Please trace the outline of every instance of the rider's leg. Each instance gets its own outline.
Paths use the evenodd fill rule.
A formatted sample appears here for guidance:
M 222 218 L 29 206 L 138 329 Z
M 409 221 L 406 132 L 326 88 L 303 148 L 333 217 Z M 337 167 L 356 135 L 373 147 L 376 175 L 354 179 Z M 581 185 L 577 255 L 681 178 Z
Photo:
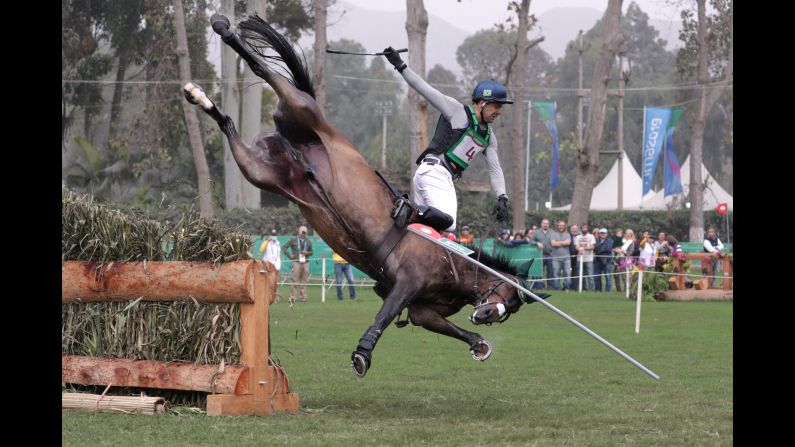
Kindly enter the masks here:
M 453 221 L 449 227 L 444 229 L 444 231 L 455 231 L 457 212 L 457 199 L 452 177 L 448 171 L 441 165 L 429 165 L 422 162 L 416 171 L 413 179 L 412 200 L 418 207 L 425 206 L 431 206 L 452 217 Z

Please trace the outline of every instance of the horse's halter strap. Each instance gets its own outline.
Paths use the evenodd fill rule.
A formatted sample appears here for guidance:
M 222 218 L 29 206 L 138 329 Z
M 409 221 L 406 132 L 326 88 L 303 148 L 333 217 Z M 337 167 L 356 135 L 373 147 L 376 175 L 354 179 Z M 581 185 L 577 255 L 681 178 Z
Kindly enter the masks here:
M 501 302 L 503 303 L 507 301 L 501 294 L 496 291 L 499 286 L 506 282 L 502 279 L 498 279 L 493 281 L 491 286 L 487 290 L 482 293 L 476 293 L 476 303 L 474 307 L 473 313 L 477 311 L 481 307 L 497 303 L 488 299 L 495 294 L 501 298 Z M 511 313 L 506 310 L 506 311 L 496 323 L 502 323 L 508 319 Z M 484 324 L 488 325 L 493 324 L 490 322 Z

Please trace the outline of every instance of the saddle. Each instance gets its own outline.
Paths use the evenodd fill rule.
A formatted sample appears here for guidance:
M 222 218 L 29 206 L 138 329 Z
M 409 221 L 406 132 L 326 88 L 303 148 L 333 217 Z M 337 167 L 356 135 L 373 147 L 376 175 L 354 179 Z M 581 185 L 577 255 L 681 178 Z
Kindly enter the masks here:
M 374 255 L 374 263 L 380 277 L 378 281 L 390 288 L 392 288 L 384 274 L 384 267 L 387 259 L 395 247 L 407 232 L 406 227 L 413 223 L 420 223 L 431 227 L 440 232 L 448 228 L 453 222 L 453 217 L 431 206 L 418 207 L 410 200 L 406 194 L 401 194 L 376 170 L 375 172 L 394 195 L 393 206 L 391 216 L 395 222 L 395 226 L 389 231 Z

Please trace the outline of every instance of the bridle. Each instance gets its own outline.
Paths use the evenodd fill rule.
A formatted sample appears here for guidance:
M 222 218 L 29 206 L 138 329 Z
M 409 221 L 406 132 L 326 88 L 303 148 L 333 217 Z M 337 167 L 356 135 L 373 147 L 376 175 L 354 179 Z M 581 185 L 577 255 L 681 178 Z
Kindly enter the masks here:
M 475 303 L 473 314 L 482 307 L 492 304 L 504 304 L 508 300 L 497 291 L 497 290 L 505 281 L 501 279 L 492 280 L 492 283 L 487 290 L 481 293 L 475 292 Z M 508 319 L 511 313 L 507 311 L 495 322 L 502 323 Z M 491 301 L 490 297 L 496 294 L 502 301 Z M 493 322 L 488 322 L 484 325 L 490 326 Z

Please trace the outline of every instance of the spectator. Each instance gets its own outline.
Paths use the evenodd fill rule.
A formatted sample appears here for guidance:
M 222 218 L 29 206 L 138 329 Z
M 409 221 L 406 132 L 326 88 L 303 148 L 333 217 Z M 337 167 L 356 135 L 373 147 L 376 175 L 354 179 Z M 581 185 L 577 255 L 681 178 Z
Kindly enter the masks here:
M 634 260 L 632 256 L 636 244 L 633 230 L 627 229 L 623 234 L 622 244 L 618 249 L 618 256 L 616 260 L 618 264 L 616 271 L 618 274 L 616 278 L 616 290 L 620 292 L 620 284 L 624 284 L 625 290 L 629 285 L 626 279 L 626 272 L 631 270 L 634 264 Z
M 545 218 L 541 222 L 541 227 L 534 231 L 531 242 L 535 243 L 542 252 L 544 268 L 546 271 L 544 276 L 547 280 L 545 287 L 551 289 L 551 285 L 548 279 L 553 277 L 552 247 L 550 239 L 553 231 L 549 229 L 549 220 Z
M 560 219 L 557 224 L 557 231 L 552 233 L 550 239 L 550 243 L 552 247 L 553 267 L 553 289 L 559 290 L 560 284 L 560 280 L 563 279 L 563 290 L 568 290 L 571 286 L 571 257 L 569 249 L 572 243 L 571 236 L 567 230 L 565 220 Z
M 461 234 L 459 237 L 459 243 L 463 244 L 467 244 L 471 245 L 474 244 L 474 238 L 472 234 L 471 233 L 471 229 L 468 225 L 464 225 L 461 230 Z
M 712 277 L 710 277 L 709 282 L 710 287 L 713 287 L 718 271 L 719 271 L 720 261 L 724 247 L 722 243 L 716 234 L 716 231 L 714 227 L 709 227 L 703 243 L 705 253 L 713 253 L 713 260 L 703 262 L 711 262 L 712 272 Z M 706 275 L 709 273 L 706 268 L 702 268 L 702 274 Z
M 511 233 L 509 229 L 502 229 L 498 238 L 496 242 L 503 245 L 510 245 L 509 243 L 511 240 Z
M 332 259 L 334 263 L 335 280 L 338 300 L 344 300 L 343 285 L 342 283 L 343 279 L 343 274 L 347 281 L 349 292 L 349 296 L 352 301 L 356 298 L 356 293 L 351 265 L 343 258 L 335 252 L 332 252 Z
M 262 261 L 269 262 L 273 265 L 277 272 L 277 278 L 281 269 L 282 262 L 281 257 L 281 249 L 279 241 L 276 237 L 277 233 L 276 229 L 272 229 L 269 236 L 264 234 L 262 237 L 262 242 L 259 248 L 259 252 L 262 257 Z M 272 292 L 274 302 L 278 302 L 278 282 L 277 280 L 276 287 Z
M 307 302 L 307 296 L 306 289 L 309 275 L 308 260 L 313 253 L 312 243 L 307 237 L 307 227 L 301 226 L 298 231 L 298 236 L 290 240 L 284 247 L 285 252 L 292 261 L 292 282 L 290 298 L 290 303 L 292 306 L 295 302 L 296 291 L 300 291 L 301 302 Z
M 569 246 L 570 260 L 572 276 L 572 281 L 577 281 L 579 276 L 579 266 L 577 262 L 577 249 L 574 241 L 576 237 L 580 234 L 579 227 L 575 224 L 569 228 L 569 233 L 572 242 Z
M 656 251 L 656 271 L 662 271 L 664 265 L 668 260 L 671 254 L 671 249 L 669 243 L 666 239 L 666 232 L 659 232 L 657 238 L 657 239 L 654 243 L 654 247 Z
M 647 230 L 644 234 L 645 238 L 640 241 L 639 245 L 640 249 L 639 258 L 640 264 L 643 265 L 644 269 L 652 269 L 655 265 L 655 254 L 654 241 L 652 235 Z
M 574 243 L 578 252 L 576 261 L 578 265 L 582 260 L 582 268 L 581 275 L 585 276 L 584 280 L 587 290 L 594 291 L 594 257 L 595 239 L 593 235 L 589 233 L 589 227 L 587 223 L 583 223 L 580 227 L 580 234 L 574 239 Z
M 533 238 L 533 235 L 535 231 L 535 226 L 528 228 L 525 233 L 525 238 L 528 242 L 528 243 L 532 242 Z
M 616 228 L 615 233 L 611 240 L 612 240 L 613 252 L 613 265 L 614 279 L 615 288 L 617 292 L 621 292 L 620 281 L 620 276 L 624 274 L 619 268 L 620 260 L 618 259 L 622 257 L 621 253 L 621 249 L 624 243 L 623 232 L 622 228 Z
M 598 238 L 595 239 L 594 249 L 595 259 L 594 258 L 595 288 L 596 291 L 602 291 L 602 277 L 605 281 L 605 291 L 610 292 L 611 288 L 612 246 L 612 239 L 608 237 L 608 230 L 605 228 L 601 228 L 598 233 Z
M 525 238 L 522 232 L 516 232 L 513 238 L 509 243 L 508 245 L 511 246 L 516 246 L 521 245 L 529 243 L 528 242 Z

